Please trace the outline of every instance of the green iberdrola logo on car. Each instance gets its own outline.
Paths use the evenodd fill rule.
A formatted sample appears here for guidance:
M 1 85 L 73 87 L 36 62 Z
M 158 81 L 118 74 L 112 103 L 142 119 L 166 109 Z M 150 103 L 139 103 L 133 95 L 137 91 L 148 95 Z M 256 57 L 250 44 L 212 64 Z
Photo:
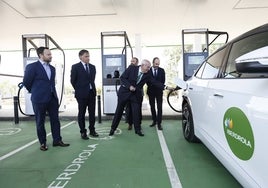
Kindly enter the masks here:
M 230 107 L 225 113 L 223 121 L 223 125 L 226 138 L 230 148 L 234 154 L 235 155 L 240 159 L 243 160 L 249 160 L 252 156 L 254 152 L 254 137 L 251 126 L 246 116 L 240 109 L 235 107 Z

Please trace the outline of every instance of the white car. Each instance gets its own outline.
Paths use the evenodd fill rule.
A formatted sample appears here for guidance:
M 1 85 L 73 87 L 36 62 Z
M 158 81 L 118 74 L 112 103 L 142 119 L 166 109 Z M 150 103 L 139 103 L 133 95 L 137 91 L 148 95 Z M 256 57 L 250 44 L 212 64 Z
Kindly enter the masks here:
M 243 187 L 262 188 L 268 187 L 268 83 L 268 23 L 241 35 L 226 44 L 211 55 L 203 62 L 192 77 L 179 87 L 183 88 L 182 117 L 182 128 L 185 139 L 190 142 L 194 142 L 201 141 L 218 159 L 240 183 Z

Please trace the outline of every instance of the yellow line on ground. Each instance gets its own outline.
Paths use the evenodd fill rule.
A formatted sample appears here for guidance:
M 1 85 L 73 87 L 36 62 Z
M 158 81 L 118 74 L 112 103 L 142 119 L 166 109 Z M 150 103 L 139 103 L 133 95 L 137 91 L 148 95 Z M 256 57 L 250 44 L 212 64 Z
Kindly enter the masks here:
M 37 141 L 38 143 L 38 139 L 36 139 L 26 144 L 25 145 L 18 148 L 0 157 L 0 161 L 1 161 L 15 154 L 28 147 L 36 143 Z M 71 122 L 63 126 L 61 126 L 61 129 L 65 128 L 70 125 L 76 122 L 74 121 Z M 51 135 L 51 132 L 47 134 L 47 136 Z

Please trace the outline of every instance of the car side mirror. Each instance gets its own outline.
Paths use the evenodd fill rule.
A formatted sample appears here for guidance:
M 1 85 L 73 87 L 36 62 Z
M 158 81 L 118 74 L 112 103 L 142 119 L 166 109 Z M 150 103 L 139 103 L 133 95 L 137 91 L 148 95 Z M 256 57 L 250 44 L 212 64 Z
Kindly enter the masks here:
M 238 72 L 241 73 L 267 73 L 268 71 L 268 46 L 266 46 L 250 52 L 243 55 L 239 57 L 235 60 L 237 73 Z
M 236 68 L 237 72 L 242 73 L 268 73 L 268 65 L 265 65 L 256 60 L 252 61 L 247 61 L 236 63 Z M 268 63 L 268 59 L 267 57 L 267 61 Z

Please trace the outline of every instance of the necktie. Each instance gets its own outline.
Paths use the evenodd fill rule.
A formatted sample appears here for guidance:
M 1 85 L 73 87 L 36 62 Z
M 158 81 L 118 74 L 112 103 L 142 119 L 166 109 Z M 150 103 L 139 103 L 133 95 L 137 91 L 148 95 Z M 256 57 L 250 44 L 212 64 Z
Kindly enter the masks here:
M 154 77 L 158 76 L 157 75 L 157 69 L 154 69 Z
M 137 79 L 137 83 L 136 81 L 137 85 L 140 81 L 142 77 L 143 73 L 141 72 L 139 72 Z
M 89 75 L 89 71 L 88 64 L 85 64 L 87 74 L 88 73 Z
M 87 74 L 89 75 L 89 69 L 88 64 L 85 64 Z M 91 82 L 89 85 L 89 88 L 91 91 L 92 87 Z

